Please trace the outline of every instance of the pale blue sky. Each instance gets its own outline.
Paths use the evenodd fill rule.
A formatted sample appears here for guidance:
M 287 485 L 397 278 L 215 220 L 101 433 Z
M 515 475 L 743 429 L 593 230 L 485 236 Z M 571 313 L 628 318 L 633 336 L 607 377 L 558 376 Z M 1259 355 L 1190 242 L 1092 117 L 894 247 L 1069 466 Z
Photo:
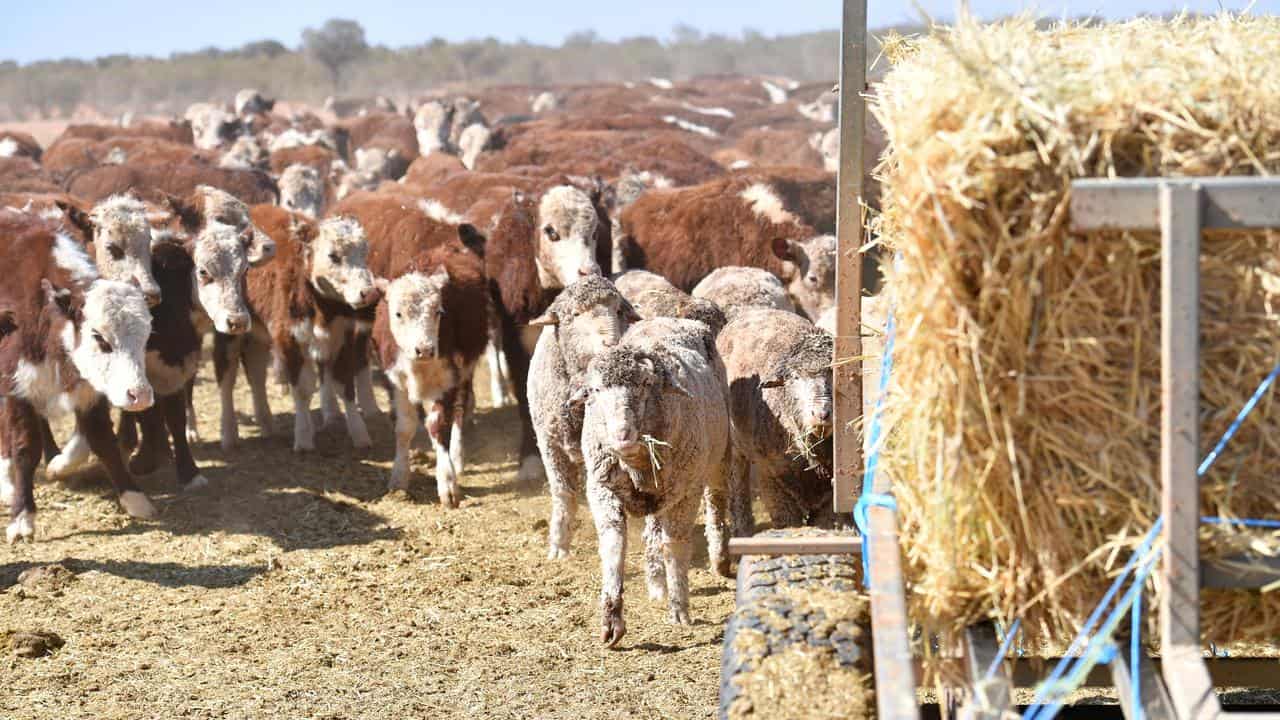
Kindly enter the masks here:
M 355 18 L 365 27 L 370 42 L 392 46 L 419 44 L 437 35 L 453 41 L 490 35 L 506 41 L 524 38 L 537 43 L 557 44 L 574 30 L 593 29 L 608 39 L 637 35 L 668 36 L 673 24 L 684 23 L 706 31 L 735 34 L 748 27 L 773 35 L 838 27 L 841 0 L 577 0 L 495 0 L 467 2 L 431 0 L 313 0 L 306 2 L 259 0 L 4 0 L 0 36 L 0 59 L 32 60 L 68 57 L 88 58 L 117 53 L 160 55 L 210 46 L 235 47 L 253 40 L 271 38 L 296 47 L 302 29 L 332 17 Z M 974 0 L 970 4 L 980 17 L 989 18 L 1033 8 L 1048 16 L 1099 14 L 1112 18 L 1187 8 L 1202 12 L 1249 7 L 1245 0 Z M 919 18 L 915 3 L 869 1 L 870 24 L 875 27 Z M 954 16 L 955 0 L 919 0 L 919 6 L 938 19 Z M 1257 0 L 1253 13 L 1280 13 L 1280 0 Z

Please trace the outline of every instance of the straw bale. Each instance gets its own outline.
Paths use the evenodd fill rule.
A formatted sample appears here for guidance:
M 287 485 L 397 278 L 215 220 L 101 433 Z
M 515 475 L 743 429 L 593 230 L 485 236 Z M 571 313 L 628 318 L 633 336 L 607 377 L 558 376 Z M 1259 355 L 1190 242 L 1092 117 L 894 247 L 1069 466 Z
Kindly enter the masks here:
M 920 39 L 890 38 L 885 47 L 893 68 L 872 93 L 872 108 L 891 140 L 880 166 L 884 213 L 876 220 L 881 238 L 902 260 L 885 269 L 899 329 L 887 411 L 890 428 L 880 467 L 892 474 L 899 503 L 911 614 L 926 630 L 954 640 L 958 628 L 979 618 L 1024 619 L 1028 648 L 1072 635 L 1158 514 L 1159 366 L 1159 241 L 1157 233 L 1072 234 L 1068 229 L 1069 182 L 1080 177 L 1264 175 L 1280 173 L 1280 18 L 1221 15 L 1207 18 L 1143 19 L 1112 25 L 1067 24 L 1039 31 L 1029 18 L 982 27 L 967 19 Z M 1201 438 L 1207 452 L 1280 356 L 1276 233 L 1211 233 L 1202 246 Z M 1280 519 L 1280 407 L 1269 393 L 1201 485 L 1204 514 Z M 1213 592 L 1204 594 L 1204 629 L 1210 639 L 1280 638 L 1280 593 Z M 1204 554 L 1213 558 L 1242 550 L 1280 553 L 1280 536 L 1232 527 L 1204 526 L 1201 535 Z

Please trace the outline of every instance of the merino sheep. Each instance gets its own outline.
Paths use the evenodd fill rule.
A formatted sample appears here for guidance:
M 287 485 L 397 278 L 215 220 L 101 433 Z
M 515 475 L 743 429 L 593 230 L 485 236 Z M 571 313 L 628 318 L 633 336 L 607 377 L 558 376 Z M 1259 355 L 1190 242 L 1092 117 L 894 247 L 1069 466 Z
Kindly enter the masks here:
M 794 312 L 795 308 L 782 283 L 775 275 L 763 269 L 743 266 L 728 266 L 715 270 L 695 286 L 692 292 L 693 297 L 709 300 L 719 306 L 730 322 L 741 311 L 748 308 L 770 308 Z
M 644 531 L 647 587 L 652 599 L 666 598 L 673 623 L 689 624 L 688 577 L 692 530 L 700 499 L 705 495 L 707 514 L 705 523 L 711 563 L 723 575 L 728 575 L 726 497 L 728 463 L 730 450 L 725 375 L 708 327 L 696 321 L 662 319 L 639 322 L 628 330 L 621 343 L 590 361 L 584 384 L 574 391 L 573 402 L 585 402 L 582 447 L 587 473 L 587 496 L 598 533 L 602 573 L 602 641 L 613 648 L 626 632 L 622 613 L 627 515 L 645 515 Z
M 735 533 L 749 534 L 753 525 L 750 486 L 759 492 L 776 527 L 831 523 L 833 336 L 794 313 L 764 308 L 743 310 L 726 326 L 717 339 L 717 347 L 725 364 L 730 399 L 733 454 L 730 488 Z
M 564 289 L 543 315 L 529 325 L 543 328 L 530 362 L 528 385 L 529 411 L 546 471 L 552 500 L 548 560 L 567 558 L 572 535 L 572 526 L 580 495 L 585 487 L 585 468 L 580 444 L 582 429 L 582 407 L 569 404 L 573 386 L 580 383 L 590 361 L 596 356 L 619 342 L 630 323 L 640 319 L 612 283 L 599 276 L 582 277 Z

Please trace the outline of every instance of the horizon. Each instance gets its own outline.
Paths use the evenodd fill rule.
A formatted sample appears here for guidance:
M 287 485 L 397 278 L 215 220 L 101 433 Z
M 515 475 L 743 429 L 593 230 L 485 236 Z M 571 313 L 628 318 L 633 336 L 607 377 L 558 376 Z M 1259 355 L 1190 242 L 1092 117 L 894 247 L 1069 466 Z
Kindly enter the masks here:
M 88 60 L 117 54 L 161 58 L 213 47 L 227 51 L 258 40 L 273 40 L 297 50 L 303 28 L 317 27 L 332 18 L 353 19 L 361 24 L 371 45 L 395 48 L 420 45 L 438 37 L 456 43 L 493 38 L 505 43 L 527 42 L 556 48 L 571 34 L 591 30 L 604 42 L 640 36 L 668 39 L 676 26 L 689 26 L 702 33 L 739 37 L 748 29 L 772 36 L 839 30 L 841 9 L 839 0 L 792 0 L 781 13 L 776 6 L 740 8 L 728 0 L 704 0 L 694 7 L 671 0 L 652 0 L 643 7 L 611 8 L 607 18 L 590 12 L 592 6 L 584 0 L 546 0 L 539 6 L 498 1 L 484 16 L 492 25 L 477 30 L 475 6 L 399 7 L 389 0 L 366 0 L 357 12 L 339 0 L 317 0 L 303 8 L 255 6 L 244 0 L 227 0 L 218 7 L 189 9 L 183 16 L 171 13 L 157 0 L 133 0 L 108 7 L 90 0 L 56 0 L 41 6 L 30 5 L 10 11 L 0 32 L 0 61 L 13 60 L 21 64 L 69 59 Z M 1110 20 L 1181 11 L 1209 13 L 1227 10 L 1263 15 L 1280 13 L 1280 0 L 1182 0 L 1114 0 L 1110 2 L 1032 2 L 1021 0 L 975 0 L 967 4 L 977 18 L 987 21 L 1024 12 L 1050 18 L 1096 16 Z M 871 1 L 868 8 L 870 30 L 933 19 L 946 22 L 955 19 L 955 3 L 945 0 L 921 0 L 889 7 Z M 75 49 L 51 51 L 51 47 L 65 47 L 68 37 L 76 37 Z M 142 37 L 120 37 L 137 26 L 146 30 Z

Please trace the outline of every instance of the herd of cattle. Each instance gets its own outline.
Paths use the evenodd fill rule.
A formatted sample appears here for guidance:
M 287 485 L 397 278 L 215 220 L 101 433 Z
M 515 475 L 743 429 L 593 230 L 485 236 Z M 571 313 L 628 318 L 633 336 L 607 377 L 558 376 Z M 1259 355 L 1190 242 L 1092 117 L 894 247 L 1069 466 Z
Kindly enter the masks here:
M 409 487 L 411 444 L 423 426 L 434 450 L 439 501 L 457 507 L 475 367 L 489 363 L 493 398 L 518 402 L 524 427 L 519 477 L 532 482 L 545 473 L 552 499 L 549 558 L 567 557 L 578 499 L 585 494 L 598 532 L 603 573 L 603 640 L 612 646 L 623 636 L 622 587 L 627 515 L 642 516 L 649 595 L 667 599 L 673 621 L 687 622 L 690 537 L 701 504 L 713 567 L 727 575 L 726 538 L 751 532 L 755 494 L 778 525 L 830 522 L 835 241 L 834 100 L 832 89 L 741 77 L 553 89 L 493 88 L 469 98 L 428 98 L 402 113 L 382 98 L 329 123 L 308 112 L 281 114 L 256 91 L 240 92 L 232 105 L 198 104 L 181 120 L 71 126 L 46 149 L 22 133 L 0 131 L 0 324 L 0 500 L 9 502 L 8 542 L 35 537 L 34 474 L 43 459 L 47 477 L 63 476 L 97 457 L 129 516 L 151 518 L 156 510 L 132 478 L 156 472 L 171 457 L 182 489 L 205 485 L 190 446 L 197 435 L 191 393 L 208 335 L 221 399 L 221 445 L 237 443 L 234 386 L 243 367 L 262 435 L 273 432 L 266 387 L 270 367 L 294 400 L 293 450 L 314 450 L 316 429 L 310 406 L 318 390 L 323 422 L 344 423 L 354 447 L 371 445 L 366 419 L 378 413 L 375 380 L 390 394 L 396 438 L 390 488 Z M 48 419 L 73 414 L 76 432 L 59 445 Z

